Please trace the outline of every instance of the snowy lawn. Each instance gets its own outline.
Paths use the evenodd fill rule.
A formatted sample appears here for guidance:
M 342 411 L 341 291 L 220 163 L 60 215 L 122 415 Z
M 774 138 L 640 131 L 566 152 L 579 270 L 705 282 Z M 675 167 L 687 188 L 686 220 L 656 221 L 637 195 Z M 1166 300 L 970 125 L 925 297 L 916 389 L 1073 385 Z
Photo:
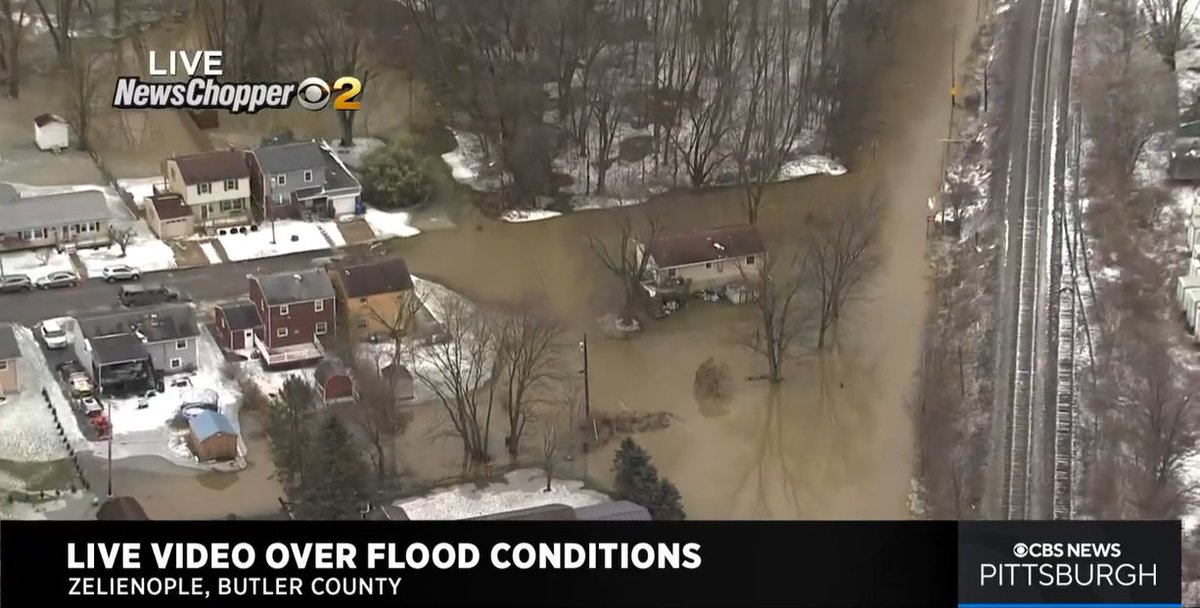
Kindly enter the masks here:
M 54 272 L 67 271 L 73 271 L 73 267 L 68 255 L 55 252 L 52 248 L 42 248 L 44 249 L 13 252 L 0 255 L 0 265 L 3 269 L 3 274 L 8 275 L 25 274 L 35 281 L 39 278 Z
M 354 139 L 353 146 L 348 148 L 340 146 L 340 140 L 335 140 L 327 144 L 328 146 L 343 163 L 349 167 L 357 169 L 362 167 L 364 158 L 371 152 L 385 145 L 385 142 L 376 138 L 360 137 Z
M 125 264 L 137 269 L 144 273 L 164 270 L 177 267 L 174 252 L 167 244 L 154 236 L 143 220 L 134 224 L 134 234 L 123 257 L 119 245 L 112 244 L 105 248 L 81 249 L 76 253 L 86 266 L 87 275 L 92 278 L 100 277 L 104 267 L 116 264 Z
M 118 186 L 131 194 L 137 207 L 142 208 L 148 198 L 154 194 L 154 186 L 157 184 L 164 184 L 164 180 L 160 175 L 155 177 L 143 178 L 121 179 L 117 180 Z
M 264 370 L 260 359 L 252 358 L 241 364 L 244 372 L 248 375 L 265 395 L 269 397 L 280 392 L 286 380 L 293 375 L 309 382 L 315 382 L 315 361 L 313 366 L 279 371 Z
M 604 494 L 583 488 L 583 482 L 570 480 L 552 480 L 550 492 L 544 492 L 545 476 L 541 471 L 533 469 L 521 469 L 506 473 L 504 482 L 491 484 L 481 489 L 475 484 L 463 484 L 437 491 L 423 497 L 394 502 L 403 509 L 412 520 L 458 520 L 515 510 L 554 504 L 562 504 L 577 508 L 608 502 L 610 498 Z
M 36 383 L 41 387 L 48 387 L 58 389 L 57 379 L 50 367 L 32 330 L 24 327 L 15 327 L 15 332 L 24 361 L 32 372 L 31 377 L 24 379 Z M 62 424 L 67 439 L 76 450 L 87 449 L 89 445 L 78 426 L 78 421 L 70 405 L 60 390 L 48 390 L 55 411 Z M 69 332 L 73 327 L 73 321 L 61 319 L 59 320 Z
M 260 225 L 258 231 L 249 231 L 245 234 L 229 234 L 217 237 L 231 262 L 280 256 L 303 252 L 327 249 L 331 247 L 316 224 L 290 220 L 275 221 L 274 232 L 269 222 Z M 275 242 L 271 243 L 273 231 L 275 236 Z
M 214 245 L 210 242 L 201 242 L 200 247 L 210 264 L 218 264 L 222 263 L 222 260 Z
M 809 155 L 786 163 L 780 170 L 780 180 L 791 180 L 806 176 L 824 174 L 836 176 L 845 174 L 847 170 L 843 165 L 834 160 L 824 156 L 816 155 Z
M 490 192 L 499 189 L 503 182 L 502 177 L 493 167 L 484 161 L 481 147 L 477 138 L 473 134 L 452 130 L 456 143 L 455 149 L 442 155 L 442 159 L 449 166 L 453 179 L 479 192 Z
M 411 214 L 403 211 L 385 211 L 368 207 L 364 216 L 365 220 L 378 237 L 410 237 L 421 233 L 411 225 Z
M 334 247 L 344 247 L 346 243 L 339 227 L 338 222 L 334 221 L 327 221 L 318 223 L 320 228 L 325 234 L 329 241 L 332 241 Z
M 501 217 L 503 221 L 511 223 L 520 223 L 544 220 L 558 217 L 562 214 L 558 211 L 546 210 L 525 210 L 515 209 L 504 212 Z
M 5 429 L 0 435 L 0 459 L 23 462 L 44 462 L 68 457 L 62 440 L 55 426 L 55 417 L 40 394 L 43 386 L 55 392 L 58 386 L 43 383 L 48 374 L 40 373 L 38 366 L 45 366 L 45 361 L 31 330 L 23 327 L 15 327 L 22 358 L 18 364 L 18 372 L 22 385 L 22 391 L 0 402 L 0 428 Z

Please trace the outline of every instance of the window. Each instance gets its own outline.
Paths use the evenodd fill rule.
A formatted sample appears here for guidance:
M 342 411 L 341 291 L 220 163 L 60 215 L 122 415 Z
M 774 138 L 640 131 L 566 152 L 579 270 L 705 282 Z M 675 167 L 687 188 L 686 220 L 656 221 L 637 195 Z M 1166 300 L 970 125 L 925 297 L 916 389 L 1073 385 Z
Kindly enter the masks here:
M 746 263 L 749 264 L 754 264 L 755 262 L 755 256 L 751 255 L 746 257 Z
M 313 174 L 312 170 L 305 170 L 303 174 L 303 180 L 306 184 L 313 181 Z
M 708 269 L 712 269 L 713 265 L 711 262 L 705 264 L 705 268 Z
M 172 358 L 169 363 L 170 369 L 178 369 L 182 367 L 182 359 L 178 358 Z
M 723 262 L 719 262 L 715 263 L 715 268 L 718 273 L 723 272 Z
M 314 304 L 314 312 L 324 312 L 324 300 L 317 300 Z
M 280 174 L 276 176 L 276 182 L 279 186 L 286 185 L 286 175 L 284 174 Z
M 100 229 L 100 224 L 99 222 L 95 222 L 94 224 L 93 222 L 93 231 L 99 231 Z
M 667 270 L 667 276 L 672 277 L 678 276 L 677 275 L 677 269 L 673 268 Z
M 287 337 L 288 333 L 288 328 L 284 327 L 280 327 L 282 328 L 278 328 L 276 333 L 277 337 Z
M 366 297 L 362 297 L 358 299 L 360 303 L 366 303 L 368 300 L 368 298 Z
M 185 340 L 179 340 L 178 342 L 177 340 L 175 345 L 177 350 L 185 350 L 187 347 L 187 341 Z
M 233 210 L 233 201 L 224 200 L 220 202 L 220 208 L 222 212 L 227 212 Z
M 287 305 L 281 305 L 279 308 L 280 315 L 283 316 L 288 316 L 289 314 L 289 306 Z
M 315 326 L 315 335 L 319 335 L 318 336 L 326 334 L 328 330 L 328 326 L 326 322 L 318 322 Z
M 0 371 L 4 371 L 8 369 L 8 361 L 0 361 Z
M 233 179 L 229 179 L 224 181 L 224 190 L 226 191 L 237 190 L 237 181 Z
M 365 328 L 368 326 L 368 322 L 366 318 L 360 316 L 356 318 L 356 326 L 360 328 Z
M 197 184 L 198 193 L 202 195 L 211 193 L 211 188 L 212 184 L 207 182 Z
M 232 210 L 236 211 L 240 211 L 244 209 L 245 202 L 244 199 L 238 199 L 233 201 L 232 206 Z

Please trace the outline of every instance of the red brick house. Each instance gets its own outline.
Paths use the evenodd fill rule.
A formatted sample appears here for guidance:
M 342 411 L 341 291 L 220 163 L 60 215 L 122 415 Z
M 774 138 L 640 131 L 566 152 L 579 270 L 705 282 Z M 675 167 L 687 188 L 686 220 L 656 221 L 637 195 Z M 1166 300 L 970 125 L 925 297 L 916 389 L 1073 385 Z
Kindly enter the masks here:
M 242 299 L 234 302 L 217 305 L 214 310 L 215 325 L 222 348 L 236 351 L 253 349 L 255 344 L 254 337 L 261 325 L 261 321 L 254 303 L 247 299 Z
M 327 274 L 321 269 L 313 269 L 264 275 L 249 275 L 249 299 L 253 304 L 261 323 L 255 332 L 254 349 L 268 367 L 315 360 L 324 357 L 324 350 L 319 340 L 323 335 L 335 333 L 337 316 L 335 291 Z

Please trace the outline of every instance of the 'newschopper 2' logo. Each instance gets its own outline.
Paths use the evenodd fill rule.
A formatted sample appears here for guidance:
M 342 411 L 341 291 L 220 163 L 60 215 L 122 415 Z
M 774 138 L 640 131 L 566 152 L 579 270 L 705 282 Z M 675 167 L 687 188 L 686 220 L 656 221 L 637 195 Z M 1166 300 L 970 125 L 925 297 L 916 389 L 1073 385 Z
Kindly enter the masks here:
M 357 98 L 363 92 L 360 78 L 346 75 L 336 79 L 331 87 L 323 78 L 312 76 L 297 82 L 222 82 L 217 78 L 223 75 L 222 51 L 204 50 L 200 51 L 167 51 L 166 66 L 161 66 L 156 51 L 149 51 L 149 76 L 154 77 L 189 76 L 185 82 L 162 82 L 146 80 L 136 76 L 119 77 L 114 87 L 113 107 L 119 109 L 214 109 L 253 114 L 265 109 L 282 109 L 297 103 L 303 108 L 313 111 L 321 110 L 332 103 L 334 110 L 353 111 L 361 108 Z

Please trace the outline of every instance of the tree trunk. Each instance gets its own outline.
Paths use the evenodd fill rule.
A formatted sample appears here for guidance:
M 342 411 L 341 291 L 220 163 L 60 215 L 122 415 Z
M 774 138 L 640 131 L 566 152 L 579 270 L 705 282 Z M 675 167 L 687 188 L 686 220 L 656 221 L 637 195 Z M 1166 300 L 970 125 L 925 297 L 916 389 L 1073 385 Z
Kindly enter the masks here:
M 349 148 L 353 145 L 353 128 L 355 115 L 355 111 L 339 111 L 339 121 L 341 128 L 341 146 Z
M 9 49 L 7 54 L 8 68 L 8 84 L 7 88 L 9 97 L 14 100 L 19 98 L 20 78 L 20 60 L 19 55 L 20 43 L 19 38 L 22 33 L 18 27 L 14 27 L 10 33 Z

